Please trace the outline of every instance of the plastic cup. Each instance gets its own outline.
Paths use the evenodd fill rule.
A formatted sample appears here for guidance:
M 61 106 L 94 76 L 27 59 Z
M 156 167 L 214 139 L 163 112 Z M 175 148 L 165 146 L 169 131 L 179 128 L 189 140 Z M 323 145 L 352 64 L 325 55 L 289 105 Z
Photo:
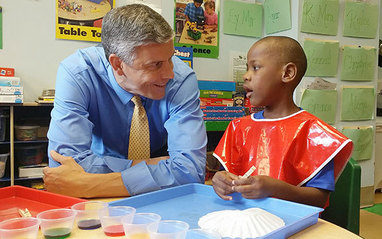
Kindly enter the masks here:
M 53 209 L 41 212 L 36 217 L 41 220 L 41 230 L 43 234 L 46 239 L 57 238 L 64 238 L 69 237 L 72 231 L 73 226 L 76 215 L 76 211 L 71 209 L 66 209 L 63 208 L 59 209 Z
M 122 217 L 128 223 L 132 221 L 136 211 L 136 209 L 132 207 L 126 206 L 111 206 L 101 209 L 99 212 L 102 227 L 105 235 L 111 237 L 124 236 L 125 234 L 122 222 Z
M 122 218 L 122 223 L 124 228 L 125 234 L 127 239 L 150 239 L 150 236 L 148 231 L 147 228 L 150 223 L 154 223 L 158 224 L 161 219 L 161 215 L 154 213 L 136 213 L 132 221 L 128 218 Z
M 30 217 L 26 218 L 15 218 L 6 220 L 1 222 L 0 225 L 0 238 L 3 239 L 18 239 L 22 238 L 25 239 L 35 239 L 37 238 L 40 222 L 40 220 L 36 218 Z
M 77 212 L 76 221 L 78 228 L 83 230 L 87 230 L 96 229 L 102 226 L 101 225 L 101 224 L 99 216 L 99 211 L 103 208 L 107 207 L 109 205 L 105 202 L 97 201 L 90 201 L 86 202 L 81 202 L 73 205 L 71 208 Z
M 221 239 L 221 237 L 217 232 L 209 231 L 201 229 L 191 229 L 187 231 L 186 239 Z
M 157 224 L 153 223 L 149 224 L 147 228 L 149 232 L 150 235 L 150 239 L 185 239 L 189 227 L 188 223 L 182 221 L 174 220 L 162 220 Z

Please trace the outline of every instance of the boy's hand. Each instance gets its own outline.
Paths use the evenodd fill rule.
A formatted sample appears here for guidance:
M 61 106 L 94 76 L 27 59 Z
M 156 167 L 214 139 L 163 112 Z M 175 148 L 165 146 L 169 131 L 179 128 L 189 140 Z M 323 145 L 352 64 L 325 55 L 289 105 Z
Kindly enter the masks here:
M 277 185 L 279 180 L 273 178 L 268 176 L 258 175 L 256 176 L 251 176 L 247 178 L 239 178 L 233 181 L 233 185 L 232 189 L 237 192 L 241 193 L 244 198 L 252 199 L 268 197 L 269 196 L 273 196 L 273 194 L 272 190 L 276 188 L 276 184 Z
M 225 200 L 232 200 L 232 197 L 227 195 L 234 192 L 232 188 L 233 184 L 233 180 L 235 180 L 239 178 L 239 177 L 233 174 L 226 171 L 219 171 L 213 176 L 212 181 L 213 187 L 215 191 L 218 196 Z

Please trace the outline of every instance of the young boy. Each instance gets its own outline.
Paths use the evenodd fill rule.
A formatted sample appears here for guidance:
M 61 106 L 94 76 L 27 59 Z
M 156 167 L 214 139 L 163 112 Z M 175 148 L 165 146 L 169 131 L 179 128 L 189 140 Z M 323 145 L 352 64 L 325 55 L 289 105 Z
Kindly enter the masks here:
M 184 12 L 186 19 L 186 21 L 194 22 L 198 22 L 198 16 L 203 17 L 204 17 L 204 11 L 202 7 L 201 6 L 203 2 L 203 0 L 194 0 L 193 3 L 189 3 L 187 4 Z
M 299 43 L 292 38 L 272 36 L 261 39 L 254 44 L 250 49 L 247 56 L 247 71 L 244 76 L 244 87 L 247 96 L 253 106 L 265 106 L 264 111 L 231 121 L 214 153 L 226 170 L 215 174 L 212 181 L 215 192 L 222 198 L 226 200 L 232 200 L 231 193 L 238 192 L 244 197 L 253 199 L 267 197 L 273 197 L 321 207 L 325 207 L 330 192 L 334 191 L 335 181 L 344 168 L 351 154 L 353 145 L 351 141 L 332 127 L 311 114 L 298 107 L 293 100 L 293 93 L 306 71 L 307 61 L 303 50 Z M 254 168 L 253 176 L 247 178 L 242 176 Z

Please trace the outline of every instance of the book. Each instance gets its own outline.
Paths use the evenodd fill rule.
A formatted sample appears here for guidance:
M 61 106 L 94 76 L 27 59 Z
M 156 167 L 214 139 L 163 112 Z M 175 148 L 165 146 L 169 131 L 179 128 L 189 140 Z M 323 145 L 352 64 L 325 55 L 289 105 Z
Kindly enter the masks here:
M 213 98 L 200 98 L 200 105 L 203 106 L 233 106 L 234 102 L 233 99 L 229 99 Z
M 198 80 L 198 84 L 199 90 L 212 90 L 231 91 L 235 91 L 236 89 L 236 83 L 233 81 L 222 81 L 202 80 Z
M 0 76 L 9 77 L 13 77 L 14 75 L 14 68 L 10 68 L 0 67 Z
M 43 168 L 49 166 L 46 164 L 38 164 L 38 165 L 20 166 L 18 169 L 19 173 L 19 177 L 43 177 Z
M 232 91 L 228 91 L 212 90 L 200 90 L 200 98 L 217 98 L 232 99 L 233 95 L 233 93 Z
M 20 81 L 21 81 L 19 77 L 12 77 L 0 76 L 0 86 L 20 86 Z
M 0 95 L 22 95 L 23 93 L 23 87 L 21 86 L 0 86 Z
M 239 106 L 201 106 L 202 111 L 205 112 L 214 112 L 218 113 L 219 112 L 223 112 L 240 113 L 245 112 L 245 107 Z
M 0 103 L 23 103 L 23 95 L 0 95 Z
M 50 99 L 52 100 L 37 100 L 34 102 L 41 104 L 53 104 L 54 103 L 54 99 Z

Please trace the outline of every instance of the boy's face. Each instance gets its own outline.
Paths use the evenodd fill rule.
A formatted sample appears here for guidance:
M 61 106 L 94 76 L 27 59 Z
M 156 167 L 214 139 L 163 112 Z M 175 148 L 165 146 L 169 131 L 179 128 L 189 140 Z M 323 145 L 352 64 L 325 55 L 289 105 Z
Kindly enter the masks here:
M 194 4 L 196 8 L 198 8 L 203 4 L 195 1 L 194 0 Z
M 250 49 L 247 56 L 247 71 L 243 77 L 244 79 L 244 84 L 243 86 L 246 92 L 246 96 L 250 99 L 251 105 L 256 106 L 270 106 L 277 102 L 279 94 L 278 93 L 282 86 L 283 65 L 278 60 L 276 52 L 271 53 L 271 46 L 265 42 L 261 42 L 253 45 Z

